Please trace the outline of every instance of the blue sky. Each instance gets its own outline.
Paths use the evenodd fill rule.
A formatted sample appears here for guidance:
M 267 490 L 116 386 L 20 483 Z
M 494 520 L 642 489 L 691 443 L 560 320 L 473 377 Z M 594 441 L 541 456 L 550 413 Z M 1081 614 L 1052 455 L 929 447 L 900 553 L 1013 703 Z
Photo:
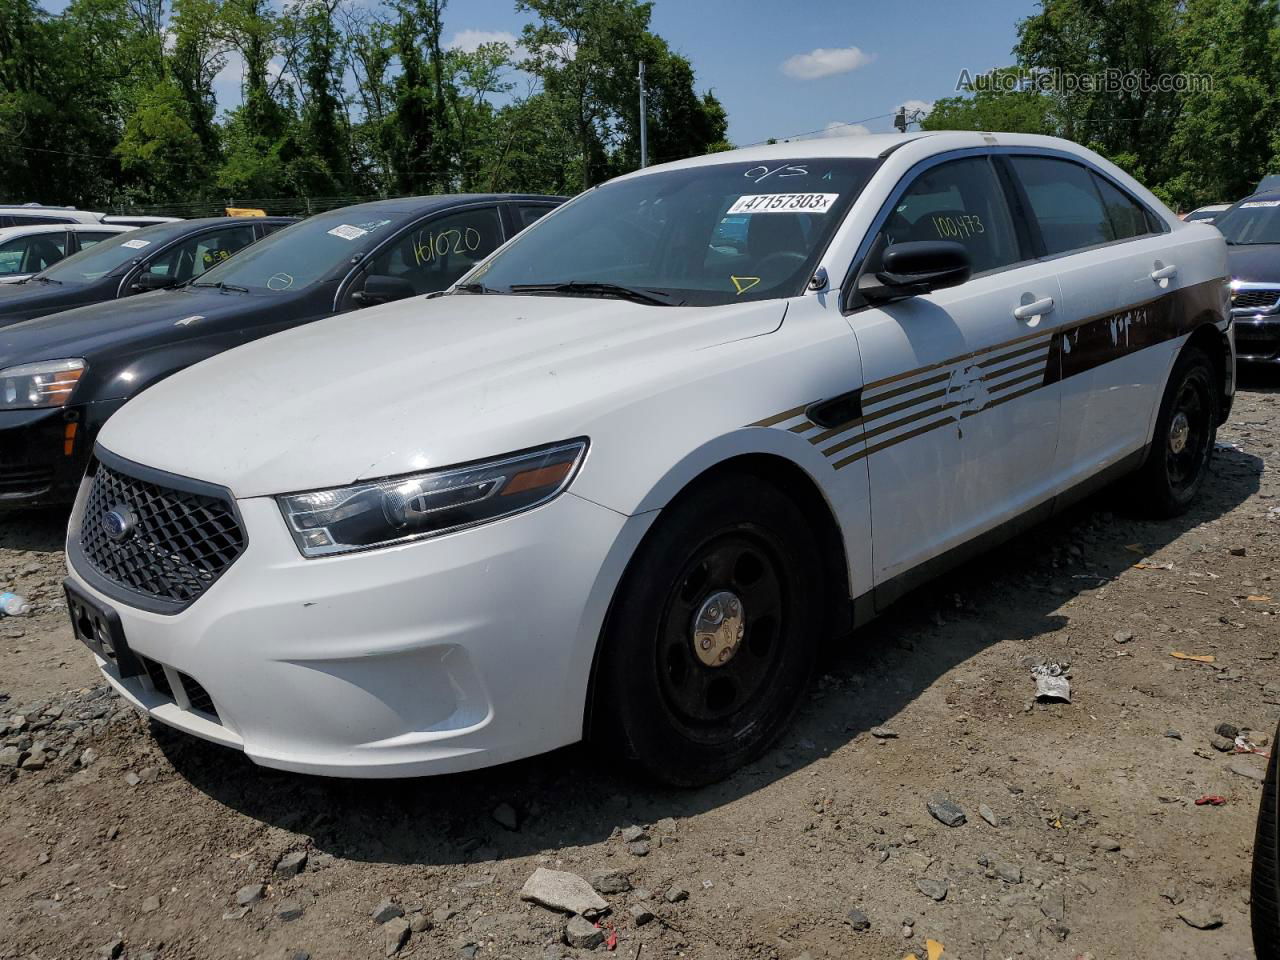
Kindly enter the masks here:
M 730 140 L 739 145 L 823 130 L 832 124 L 858 122 L 872 133 L 893 129 L 890 117 L 880 117 L 904 103 L 927 103 L 955 93 L 956 79 L 963 69 L 975 73 L 1011 63 L 1017 21 L 1036 12 L 1036 0 L 983 0 L 978 4 L 939 0 L 791 0 L 655 0 L 652 28 L 693 63 L 699 90 L 712 88 L 728 110 Z M 452 0 L 445 12 L 445 40 L 461 43 L 518 36 L 526 18 L 516 14 L 513 0 Z M 232 62 L 219 78 L 217 90 L 220 106 L 234 105 L 239 99 L 240 65 Z M 46 0 L 45 8 L 57 12 L 67 0 Z M 830 128 L 835 133 L 858 132 L 856 127 Z

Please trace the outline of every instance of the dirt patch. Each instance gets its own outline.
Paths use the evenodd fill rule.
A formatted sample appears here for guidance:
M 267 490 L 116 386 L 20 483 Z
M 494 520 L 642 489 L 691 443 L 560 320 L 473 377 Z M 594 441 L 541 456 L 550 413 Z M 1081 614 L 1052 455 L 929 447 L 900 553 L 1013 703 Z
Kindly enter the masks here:
M 0 583 L 36 601 L 36 617 L 0 621 L 0 717 L 22 715 L 0 738 L 25 763 L 39 746 L 38 769 L 0 767 L 0 957 L 96 957 L 117 950 L 128 958 L 381 957 L 407 934 L 399 956 L 549 958 L 593 952 L 563 945 L 564 918 L 520 899 L 519 890 L 539 865 L 588 877 L 603 870 L 619 957 L 638 958 L 898 958 L 940 940 L 948 958 L 1249 958 L 1248 874 L 1259 783 L 1233 769 L 1260 769 L 1261 758 L 1221 753 L 1211 744 L 1221 721 L 1270 736 L 1280 715 L 1280 482 L 1280 396 L 1264 383 L 1242 392 L 1215 459 L 1210 489 L 1190 515 L 1166 523 L 1133 519 L 1106 493 L 916 594 L 828 658 L 799 720 L 780 746 L 727 782 L 695 793 L 659 790 L 630 778 L 615 758 L 578 748 L 479 774 L 393 783 L 319 780 L 260 770 L 239 755 L 144 723 L 97 687 L 96 672 L 61 620 L 61 516 L 0 523 Z M 1030 664 L 1047 659 L 1069 664 L 1072 703 L 1035 703 Z M 1213 664 L 1175 658 L 1173 652 L 1214 657 Z M 1194 803 L 1207 794 L 1226 798 L 1223 806 Z

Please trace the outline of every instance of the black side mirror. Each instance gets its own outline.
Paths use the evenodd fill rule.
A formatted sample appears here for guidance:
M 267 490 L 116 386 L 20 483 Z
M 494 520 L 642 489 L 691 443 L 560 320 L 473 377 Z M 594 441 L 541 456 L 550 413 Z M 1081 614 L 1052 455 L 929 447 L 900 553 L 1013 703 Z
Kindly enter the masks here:
M 363 306 L 384 303 L 413 296 L 416 292 L 411 282 L 405 278 L 386 275 L 370 275 L 366 278 L 363 288 L 352 297 Z
M 865 274 L 859 279 L 858 290 L 869 301 L 882 302 L 915 296 L 966 282 L 971 275 L 971 265 L 967 250 L 959 243 L 952 241 L 908 241 L 891 245 L 884 250 L 881 269 L 874 274 Z
M 130 286 L 134 292 L 141 292 L 162 289 L 173 285 L 172 279 L 166 275 L 156 274 L 145 271 L 136 277 Z

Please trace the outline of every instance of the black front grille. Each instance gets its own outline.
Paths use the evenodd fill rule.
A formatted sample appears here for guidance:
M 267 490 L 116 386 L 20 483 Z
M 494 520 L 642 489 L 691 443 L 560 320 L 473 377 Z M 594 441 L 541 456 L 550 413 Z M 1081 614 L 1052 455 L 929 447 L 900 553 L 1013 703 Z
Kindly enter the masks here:
M 230 496 L 190 491 L 130 475 L 98 462 L 80 525 L 79 545 L 86 561 L 111 585 L 155 600 L 173 612 L 192 603 L 243 553 L 247 541 Z M 114 511 L 126 520 L 123 536 L 109 537 L 103 518 Z
M 1274 306 L 1280 299 L 1280 290 L 1243 290 L 1235 293 L 1232 299 L 1232 307 L 1242 309 L 1258 309 Z
M 141 655 L 136 655 L 152 685 L 158 693 L 170 700 L 176 699 L 163 666 L 157 662 Z

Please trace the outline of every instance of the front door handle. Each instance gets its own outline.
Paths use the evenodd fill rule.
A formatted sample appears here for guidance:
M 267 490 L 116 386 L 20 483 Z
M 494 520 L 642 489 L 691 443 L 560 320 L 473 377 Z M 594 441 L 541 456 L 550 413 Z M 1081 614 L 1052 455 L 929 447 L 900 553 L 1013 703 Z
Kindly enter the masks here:
M 1177 276 L 1178 271 L 1176 265 L 1168 265 L 1157 268 L 1149 274 L 1151 280 L 1157 282 L 1172 279 Z
M 1047 297 L 1016 307 L 1013 311 L 1013 316 L 1020 321 L 1025 321 L 1051 313 L 1055 305 L 1053 298 Z

